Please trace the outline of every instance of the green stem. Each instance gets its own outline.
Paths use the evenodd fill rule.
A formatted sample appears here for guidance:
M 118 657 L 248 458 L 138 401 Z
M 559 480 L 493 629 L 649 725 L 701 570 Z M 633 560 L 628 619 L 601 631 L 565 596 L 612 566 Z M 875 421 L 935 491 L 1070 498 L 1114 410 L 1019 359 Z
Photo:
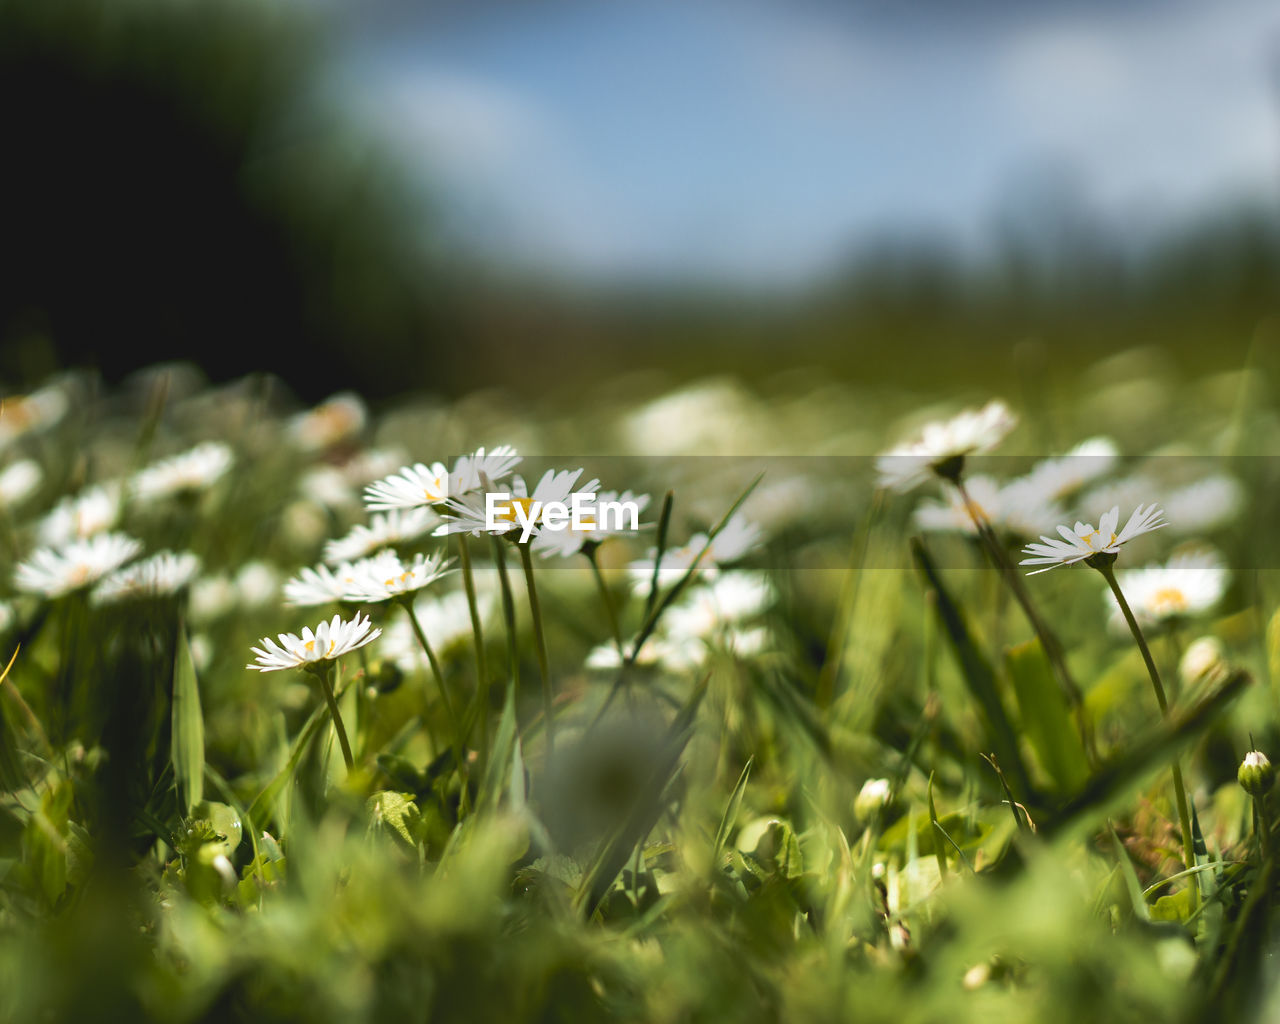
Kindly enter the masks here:
M 1267 808 L 1265 795 L 1253 798 L 1254 805 L 1257 811 L 1260 832 L 1261 854 L 1266 859 L 1270 859 L 1272 842 L 1270 814 Z
M 347 734 L 331 683 L 334 662 L 326 661 L 311 670 L 319 680 L 322 691 L 329 709 L 347 770 L 351 772 L 354 768 L 354 760 Z
M 554 755 L 555 729 L 552 702 L 552 692 L 543 624 L 535 581 L 530 549 L 528 544 L 517 544 L 521 557 L 526 583 L 535 639 L 536 650 L 542 685 L 544 713 L 546 721 L 547 755 L 548 761 Z
M 423 630 L 412 606 L 412 600 L 407 596 L 399 601 L 406 611 L 414 633 L 428 660 L 439 690 L 450 721 L 452 731 L 456 736 L 458 729 L 458 719 L 446 686 L 442 670 L 437 658 Z
M 1039 640 L 1063 692 L 1076 714 L 1083 744 L 1091 760 L 1096 756 L 1093 739 L 1081 691 L 1071 675 L 1067 666 L 1063 649 L 1057 638 L 1038 613 L 1020 574 L 1012 562 L 983 511 L 971 498 L 961 477 L 957 476 L 953 481 L 977 530 L 980 539 Z
M 1169 708 L 1165 690 L 1152 654 L 1139 625 L 1116 579 L 1112 566 L 1109 562 L 1096 562 L 1091 558 L 1088 562 L 1104 576 L 1121 610 L 1143 658 L 1163 717 L 1167 719 Z M 1185 865 L 1189 869 L 1196 866 L 1191 818 L 1182 775 L 1176 756 L 1171 766 L 1176 802 L 1182 834 Z M 1198 896 L 1198 885 L 1191 885 L 1193 900 Z
M 507 569 L 504 542 L 498 535 L 492 535 L 493 557 L 499 580 L 507 640 L 510 677 L 514 688 L 518 690 L 519 678 L 518 631 L 513 593 Z
M 477 670 L 477 691 L 476 698 L 480 713 L 478 717 L 480 732 L 478 747 L 481 765 L 487 763 L 488 739 L 489 679 L 481 619 L 479 612 L 471 560 L 465 532 L 458 532 L 459 559 L 474 640 Z
M 625 657 L 621 632 L 615 607 L 606 582 L 603 577 L 599 564 L 597 554 L 598 546 L 590 543 L 583 547 L 582 552 L 590 563 L 600 596 L 606 612 L 616 648 L 621 658 Z

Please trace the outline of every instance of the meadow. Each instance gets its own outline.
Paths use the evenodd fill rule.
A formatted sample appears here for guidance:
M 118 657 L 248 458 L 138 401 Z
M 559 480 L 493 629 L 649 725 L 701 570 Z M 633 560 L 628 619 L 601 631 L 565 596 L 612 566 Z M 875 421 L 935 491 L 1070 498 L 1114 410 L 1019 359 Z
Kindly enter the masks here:
M 1269 1018 L 1280 1009 L 1274 958 L 1276 847 L 1272 757 L 1280 755 L 1280 549 L 1275 536 L 1280 420 L 1264 358 L 1187 373 L 1157 347 L 1067 365 L 1054 354 L 1024 392 L 987 392 L 974 371 L 960 393 L 920 392 L 799 369 L 749 384 L 724 374 L 677 383 L 643 372 L 536 402 L 493 388 L 450 399 L 421 395 L 374 403 L 348 391 L 308 408 L 267 375 L 214 386 L 188 365 L 156 366 L 112 387 L 89 373 L 61 373 L 0 407 L 0 926 L 0 1015 L 4 1020 L 619 1021 L 1135 1021 Z M 639 530 L 510 530 L 545 504 L 588 489 L 637 501 Z M 502 489 L 525 502 L 495 523 L 484 495 Z

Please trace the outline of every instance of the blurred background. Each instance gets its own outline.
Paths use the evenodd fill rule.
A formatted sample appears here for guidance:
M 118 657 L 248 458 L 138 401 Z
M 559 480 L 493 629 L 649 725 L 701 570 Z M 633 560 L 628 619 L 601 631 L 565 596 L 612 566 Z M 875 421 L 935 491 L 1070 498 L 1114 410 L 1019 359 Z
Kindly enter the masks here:
M 1066 373 L 1115 351 L 1144 346 L 1190 373 L 1241 365 L 1279 349 L 1280 13 L 1272 2 L 947 3 L 555 2 L 174 3 L 167 0 L 0 1 L 0 225 L 0 377 L 6 388 L 28 388 L 57 367 L 92 366 L 113 381 L 157 360 L 193 359 L 217 382 L 260 369 L 278 374 L 306 401 L 351 387 L 376 400 L 416 390 L 453 397 L 480 388 L 574 397 L 615 374 L 660 374 L 665 384 L 723 372 L 760 387 L 794 367 L 816 367 L 855 383 L 942 390 L 964 382 L 988 392 Z

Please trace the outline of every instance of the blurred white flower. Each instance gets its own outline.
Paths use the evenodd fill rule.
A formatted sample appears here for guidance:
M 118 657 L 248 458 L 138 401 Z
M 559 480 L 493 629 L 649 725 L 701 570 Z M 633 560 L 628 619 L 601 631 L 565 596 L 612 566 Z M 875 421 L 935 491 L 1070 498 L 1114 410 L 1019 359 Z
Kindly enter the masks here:
M 43 478 L 43 472 L 38 463 L 30 459 L 25 459 L 13 463 L 0 472 L 0 507 L 12 508 L 20 504 L 38 488 Z
M 1059 501 L 1073 494 L 1086 484 L 1110 471 L 1119 455 L 1115 442 L 1105 437 L 1095 437 L 1082 442 L 1062 456 L 1042 460 L 1022 479 L 1029 490 L 1041 494 L 1046 501 Z
M 1041 536 L 1042 543 L 1033 543 L 1025 546 L 1022 553 L 1032 556 L 1021 560 L 1021 565 L 1044 565 L 1041 569 L 1031 570 L 1028 575 L 1040 573 L 1061 565 L 1069 565 L 1103 553 L 1116 555 L 1123 544 L 1141 535 L 1164 526 L 1161 509 L 1153 504 L 1146 507 L 1138 506 L 1122 530 L 1116 532 L 1119 516 L 1119 507 L 1114 507 L 1101 517 L 1099 527 L 1095 530 L 1092 525 L 1077 521 L 1074 529 L 1061 525 L 1057 527 L 1063 541 Z
M 1181 535 L 1200 534 L 1212 530 L 1232 520 L 1244 505 L 1244 488 L 1238 480 L 1225 474 L 1216 474 L 1170 492 L 1163 503 L 1174 533 Z
M 1116 578 L 1135 617 L 1141 625 L 1153 625 L 1175 618 L 1198 614 L 1211 608 L 1222 598 L 1230 575 L 1217 554 L 1210 549 L 1174 554 L 1166 563 L 1117 572 Z M 1123 614 L 1111 591 L 1107 590 L 1104 595 L 1111 613 L 1111 625 L 1121 630 L 1127 629 Z
M 249 607 L 260 607 L 274 600 L 279 590 L 279 573 L 274 566 L 260 560 L 252 560 L 243 564 L 234 579 L 239 601 Z
M 312 568 L 307 566 L 283 584 L 283 593 L 287 604 L 297 607 L 313 606 L 342 601 L 354 577 L 354 570 L 350 563 L 345 562 L 333 569 L 323 564 Z
M 737 560 L 757 546 L 761 540 L 761 530 L 740 512 L 733 515 L 713 541 L 708 542 L 708 534 L 696 533 L 684 546 L 665 550 L 658 568 L 659 585 L 664 586 L 674 585 L 694 565 L 703 579 L 714 580 L 719 573 L 722 565 Z M 647 557 L 630 563 L 628 572 L 632 580 L 633 590 L 639 593 L 647 593 L 653 577 L 656 549 L 650 549 Z
M 635 665 L 646 667 L 659 667 L 673 673 L 689 671 L 703 664 L 707 655 L 707 649 L 701 639 L 693 637 L 674 638 L 654 634 L 645 641 L 634 660 Z M 586 668 L 605 671 L 621 667 L 622 660 L 615 645 L 608 643 L 597 646 L 588 655 L 585 662 Z
M 1033 536 L 1054 526 L 1062 517 L 1062 510 L 1043 495 L 1041 488 L 1031 485 L 1023 478 L 1001 485 L 991 477 L 978 475 L 965 480 L 965 489 L 981 515 L 997 530 L 1003 529 L 1020 536 Z M 947 487 L 942 500 L 924 499 L 914 512 L 915 523 L 922 530 L 977 533 L 977 527 L 958 489 Z
M 1093 489 L 1084 497 L 1089 507 L 1135 504 L 1152 497 L 1164 508 L 1169 518 L 1171 533 L 1180 536 L 1199 535 L 1217 528 L 1232 520 L 1244 505 L 1245 495 L 1243 485 L 1233 477 L 1219 472 L 1187 485 L 1170 486 L 1145 475 L 1135 476 Z
M 200 568 L 200 558 L 191 552 L 174 553 L 170 551 L 162 551 L 115 571 L 101 580 L 91 593 L 91 601 L 96 604 L 112 603 L 128 599 L 171 595 L 188 585 Z
M 367 418 L 365 402 L 355 392 L 343 392 L 334 395 L 312 409 L 294 416 L 287 425 L 287 433 L 299 447 L 309 451 L 326 448 L 357 434 L 364 428 Z
M 141 552 L 143 546 L 140 541 L 120 533 L 104 533 L 85 540 L 77 540 L 56 548 L 39 548 L 15 569 L 14 585 L 22 591 L 54 598 L 91 585 Z
M 328 465 L 321 465 L 309 469 L 300 476 L 298 484 L 300 493 L 307 499 L 326 508 L 341 508 L 354 502 L 356 497 L 354 490 L 343 472 L 335 467 Z
M 872 778 L 865 781 L 854 801 L 854 812 L 859 821 L 869 823 L 879 810 L 887 805 L 892 793 L 892 785 L 889 779 L 881 778 Z
M 139 471 L 132 480 L 131 491 L 141 501 L 154 501 L 179 493 L 206 489 L 223 476 L 232 465 L 233 453 L 229 446 L 220 442 L 208 441 L 197 445 L 187 451 L 155 463 Z
M 442 518 L 428 506 L 410 509 L 394 509 L 384 513 L 374 513 L 367 524 L 356 525 L 342 538 L 329 541 L 324 547 L 323 560 L 330 564 L 354 561 L 372 554 L 385 547 L 419 538 L 441 524 Z
M 54 425 L 62 419 L 70 405 L 64 390 L 50 385 L 25 396 L 11 396 L 0 398 L 0 448 L 8 444 L 29 431 L 41 430 Z
M 370 558 L 361 560 L 345 567 L 351 575 L 343 596 L 346 601 L 382 602 L 415 592 L 448 575 L 453 571 L 451 564 L 438 554 L 427 555 L 419 554 L 409 563 L 404 563 L 394 551 L 386 550 Z
M 65 498 L 39 521 L 36 528 L 38 539 L 45 545 L 56 546 L 69 543 L 74 540 L 88 538 L 112 527 L 118 522 L 120 511 L 120 484 L 112 482 L 87 488 L 74 497 Z
M 472 627 L 466 593 L 460 590 L 437 597 L 420 597 L 414 604 L 414 614 L 435 650 L 442 652 L 472 636 Z M 380 645 L 381 654 L 395 662 L 402 671 L 409 672 L 428 669 L 429 663 L 407 617 L 396 618 L 386 629 Z M 482 622 L 490 618 L 495 602 L 493 593 L 478 593 L 477 608 Z
M 583 524 L 588 524 L 591 528 L 579 530 L 570 526 L 560 530 L 545 530 L 537 534 L 532 546 L 545 558 L 556 556 L 569 557 L 579 552 L 588 544 L 598 544 L 620 533 L 632 533 L 629 518 L 608 515 L 598 522 L 596 516 L 588 514 L 582 517 Z M 597 508 L 608 503 L 635 503 L 637 520 L 647 507 L 651 498 L 645 494 L 637 495 L 630 491 L 621 492 L 609 491 L 598 494 L 593 502 Z
M 964 456 L 993 449 L 1017 424 L 1017 419 L 1003 402 L 994 399 L 981 409 L 964 411 L 951 419 L 927 424 L 918 439 L 900 445 L 877 457 L 876 464 L 880 486 L 902 491 L 908 490 L 927 479 L 931 473 L 948 476 L 958 473 Z
M 715 581 L 693 588 L 677 603 L 668 609 L 661 620 L 663 630 L 668 636 L 709 638 L 722 628 L 735 625 L 764 611 L 774 601 L 773 587 L 764 573 L 737 570 L 721 574 Z
M 1203 636 L 1192 642 L 1187 648 L 1179 662 L 1178 671 L 1183 686 L 1190 686 L 1203 681 L 1212 682 L 1216 681 L 1226 674 L 1227 666 L 1225 647 L 1216 636 Z
M 188 614 L 193 622 L 208 623 L 229 613 L 237 605 L 238 595 L 234 584 L 225 574 L 199 577 L 191 585 L 188 602 Z
M 314 632 L 308 627 L 303 628 L 301 636 L 294 634 L 278 634 L 278 643 L 265 636 L 260 641 L 261 647 L 250 648 L 256 656 L 255 663 L 246 664 L 246 668 L 263 672 L 297 668 L 328 660 L 334 660 L 349 652 L 367 644 L 381 635 L 381 629 L 370 629 L 372 620 L 357 613 L 350 621 L 344 621 L 336 614 L 331 621 L 319 623 Z

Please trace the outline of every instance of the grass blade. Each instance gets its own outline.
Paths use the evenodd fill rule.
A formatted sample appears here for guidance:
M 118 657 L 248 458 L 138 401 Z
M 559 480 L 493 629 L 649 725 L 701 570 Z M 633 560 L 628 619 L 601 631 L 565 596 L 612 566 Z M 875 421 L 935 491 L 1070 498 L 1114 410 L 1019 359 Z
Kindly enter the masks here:
M 181 805 L 187 813 L 202 800 L 205 764 L 203 718 L 196 672 L 185 628 L 180 623 L 178 630 L 173 679 L 171 746 L 171 757 Z

